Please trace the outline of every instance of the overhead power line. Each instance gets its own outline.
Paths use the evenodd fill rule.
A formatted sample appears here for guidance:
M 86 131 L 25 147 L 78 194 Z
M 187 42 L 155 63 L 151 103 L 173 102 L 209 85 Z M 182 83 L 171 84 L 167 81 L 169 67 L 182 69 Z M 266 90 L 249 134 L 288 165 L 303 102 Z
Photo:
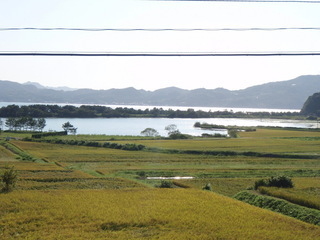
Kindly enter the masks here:
M 54 51 L 56 52 L 0 52 L 0 56 L 61 56 L 65 57 L 69 56 L 94 57 L 221 57 L 225 56 L 228 57 L 235 57 L 239 56 L 242 57 L 250 57 L 248 56 L 256 57 L 279 56 L 320 56 L 320 51 L 316 51 L 310 52 L 311 51 L 301 52 L 241 52 L 60 52 Z
M 273 31 L 296 30 L 320 30 L 320 27 L 285 27 L 265 28 L 261 27 L 247 28 L 46 28 L 24 27 L 14 27 L 12 28 L 0 28 L 0 31 L 25 31 L 29 30 L 38 31 L 89 31 L 93 32 L 112 31 L 122 31 L 124 32 L 129 31 L 127 32 L 134 31 L 148 31 L 152 32 L 163 31 L 182 31 L 180 32 L 187 31 L 242 31 Z
M 217 2 L 240 2 L 257 3 L 320 3 L 320 1 L 316 0 L 312 1 L 312 0 L 276 0 L 153 0 L 156 1 L 187 1 L 202 2 L 206 1 Z

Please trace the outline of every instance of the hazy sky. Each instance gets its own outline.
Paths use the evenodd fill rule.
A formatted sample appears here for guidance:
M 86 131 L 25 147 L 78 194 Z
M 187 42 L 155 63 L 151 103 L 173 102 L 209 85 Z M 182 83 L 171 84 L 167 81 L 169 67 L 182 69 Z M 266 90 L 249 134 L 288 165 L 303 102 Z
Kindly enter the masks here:
M 320 56 L 266 57 L 46 57 L 32 56 L 26 57 L 0 56 L 0 80 L 8 80 L 23 83 L 29 81 L 34 81 L 47 86 L 67 86 L 77 88 L 103 89 L 132 87 L 149 90 L 173 86 L 186 89 L 223 87 L 232 90 L 274 81 L 288 80 L 298 76 L 320 74 Z M 264 3 L 189 1 L 149 1 L 127 0 L 30 0 L 26 1 L 16 0 L 0 0 L 0 28 L 18 27 L 81 28 L 239 28 L 320 27 L 320 4 L 312 3 Z M 110 31 L 100 32 L 23 30 L 25 31 L 0 31 L 0 51 L 60 51 L 73 52 L 77 51 L 102 52 L 247 52 L 320 51 L 320 30 L 251 31 L 170 31 L 160 32 L 132 31 L 128 32 Z

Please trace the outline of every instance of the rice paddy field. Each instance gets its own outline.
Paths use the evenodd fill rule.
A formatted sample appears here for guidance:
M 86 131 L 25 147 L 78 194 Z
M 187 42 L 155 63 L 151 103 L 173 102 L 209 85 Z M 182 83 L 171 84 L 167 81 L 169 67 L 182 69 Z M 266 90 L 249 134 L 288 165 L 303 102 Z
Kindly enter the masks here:
M 258 129 L 254 132 L 239 132 L 239 138 L 197 138 L 182 140 L 156 139 L 151 138 L 96 135 L 63 136 L 57 137 L 66 140 L 96 141 L 100 143 L 109 142 L 124 144 L 145 145 L 144 150 L 132 151 L 101 147 L 83 146 L 19 140 L 2 141 L 0 148 L 0 171 L 12 165 L 18 174 L 18 181 L 13 192 L 0 194 L 0 239 L 320 239 L 320 227 L 279 214 L 243 203 L 232 198 L 236 193 L 253 187 L 255 181 L 272 176 L 283 175 L 291 177 L 294 183 L 294 189 L 263 188 L 261 193 L 280 198 L 302 205 L 307 202 L 315 209 L 319 209 L 320 189 L 320 132 L 303 130 Z M 162 180 L 148 179 L 148 177 L 178 177 L 192 177 L 192 179 L 174 179 L 172 189 L 155 188 Z M 205 191 L 201 189 L 209 182 L 213 191 Z M 213 151 L 220 151 L 220 154 L 209 154 Z M 32 157 L 24 161 L 24 155 Z M 244 151 L 255 153 L 244 155 Z M 229 155 L 224 152 L 236 152 Z M 23 137 L 29 136 L 24 133 Z M 13 136 L 18 138 L 19 134 Z
M 0 195 L 1 207 L 1 217 L 0 224 L 2 232 L 2 238 L 13 239 L 289 239 L 316 239 L 320 234 L 320 228 L 297 220 L 251 206 L 217 194 L 197 190 L 175 189 L 155 189 L 139 190 L 132 189 L 128 190 L 109 190 L 101 191 L 87 190 L 77 191 L 73 190 L 67 191 L 13 191 L 10 198 L 5 195 Z

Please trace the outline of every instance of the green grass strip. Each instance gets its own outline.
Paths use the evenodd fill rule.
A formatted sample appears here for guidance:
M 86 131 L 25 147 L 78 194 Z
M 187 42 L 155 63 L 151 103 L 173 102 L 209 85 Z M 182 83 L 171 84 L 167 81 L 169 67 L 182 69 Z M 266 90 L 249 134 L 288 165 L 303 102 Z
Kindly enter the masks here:
M 147 147 L 141 144 L 122 144 L 111 142 L 105 142 L 103 143 L 95 141 L 73 140 L 51 139 L 42 139 L 40 140 L 32 138 L 26 138 L 23 140 L 27 141 L 42 142 L 57 144 L 76 145 L 80 146 L 99 147 L 109 148 L 130 151 L 145 151 L 158 153 L 177 154 L 187 154 L 200 155 L 223 156 L 243 156 L 252 157 L 275 158 L 300 159 L 319 159 L 320 156 L 316 155 L 306 155 L 286 154 L 266 153 L 254 152 L 250 151 L 246 152 L 228 151 L 212 151 L 190 150 L 166 149 L 154 147 Z
M 268 196 L 258 195 L 254 193 L 246 191 L 242 191 L 234 196 L 235 199 L 239 200 L 258 207 L 270 210 L 276 212 L 298 219 L 302 221 L 320 226 L 320 211 L 312 209 L 295 204 L 289 202 L 284 200 Z
M 5 148 L 9 150 L 13 153 L 19 156 L 22 160 L 29 161 L 33 161 L 33 162 L 37 160 L 37 159 L 25 152 L 9 142 L 5 141 L 7 142 L 1 142 L 0 145 L 4 146 Z

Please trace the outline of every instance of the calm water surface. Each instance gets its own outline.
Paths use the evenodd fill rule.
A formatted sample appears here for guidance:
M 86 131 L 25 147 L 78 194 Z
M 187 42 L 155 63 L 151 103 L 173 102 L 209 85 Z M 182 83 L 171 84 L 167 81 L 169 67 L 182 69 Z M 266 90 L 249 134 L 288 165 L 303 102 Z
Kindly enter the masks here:
M 213 133 L 227 134 L 227 131 L 223 129 L 209 130 L 203 130 L 193 127 L 195 122 L 232 126 L 267 126 L 288 127 L 311 128 L 317 128 L 316 121 L 281 120 L 269 119 L 253 119 L 225 118 L 211 118 L 197 119 L 189 118 L 185 119 L 177 118 L 173 119 L 165 118 L 46 118 L 47 125 L 43 131 L 62 131 L 62 125 L 68 121 L 78 129 L 76 134 L 95 134 L 118 135 L 140 135 L 140 132 L 147 128 L 154 128 L 159 132 L 161 136 L 165 136 L 168 134 L 164 129 L 168 124 L 176 124 L 181 133 L 198 136 L 204 133 L 215 134 Z M 225 110 L 237 112 L 239 111 L 244 112 L 297 112 L 300 110 L 292 109 L 266 109 L 244 108 L 227 108 L 205 107 L 184 107 L 162 106 L 148 106 L 114 105 L 101 105 L 113 108 L 120 107 L 125 107 L 144 110 L 145 109 L 160 108 L 178 110 L 176 109 L 185 110 L 191 108 L 195 110 L 210 111 L 221 111 Z M 40 104 L 38 103 L 25 103 L 1 102 L 0 107 L 15 104 L 20 106 L 23 105 Z M 62 106 L 68 104 L 62 103 L 56 103 Z M 79 106 L 83 104 L 71 104 L 69 105 Z M 46 105 L 50 103 L 42 103 Z M 6 119 L 2 119 L 4 123 Z
M 172 124 L 176 124 L 181 133 L 198 136 L 204 133 L 208 133 L 212 134 L 217 133 L 225 134 L 228 132 L 222 129 L 218 129 L 214 131 L 197 129 L 193 127 L 195 122 L 204 122 L 212 124 L 236 126 L 270 126 L 289 127 L 312 128 L 316 128 L 318 124 L 314 121 L 281 120 L 269 119 L 250 119 L 228 118 L 229 119 L 221 118 L 213 118 L 195 119 L 191 118 L 185 119 L 181 119 L 177 118 L 173 119 L 163 118 L 92 118 L 94 119 L 72 118 L 68 119 L 64 118 L 51 118 L 47 119 L 46 118 L 47 124 L 45 131 L 62 131 L 62 124 L 68 121 L 73 125 L 78 128 L 77 133 L 80 134 L 95 134 L 118 135 L 140 135 L 140 132 L 147 128 L 155 128 L 162 136 L 166 136 L 167 132 L 164 130 L 167 125 Z

